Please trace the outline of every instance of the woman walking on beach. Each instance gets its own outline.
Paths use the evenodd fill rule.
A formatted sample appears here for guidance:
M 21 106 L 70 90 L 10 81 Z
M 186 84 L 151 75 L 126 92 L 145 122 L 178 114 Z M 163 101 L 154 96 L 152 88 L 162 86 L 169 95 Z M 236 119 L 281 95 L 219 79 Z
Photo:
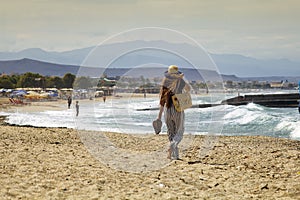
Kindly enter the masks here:
M 165 122 L 167 126 L 167 131 L 168 137 L 170 144 L 168 151 L 168 159 L 179 159 L 179 154 L 178 145 L 181 141 L 183 137 L 185 116 L 184 111 L 178 112 L 175 108 L 172 101 L 172 96 L 175 94 L 182 93 L 183 89 L 187 92 L 191 91 L 190 90 L 190 86 L 183 80 L 183 73 L 179 72 L 177 66 L 171 65 L 166 73 L 165 71 L 165 76 L 163 80 L 161 89 L 160 94 L 160 106 L 164 108 Z M 162 117 L 160 111 L 158 118 Z M 162 111 L 164 109 L 159 109 Z

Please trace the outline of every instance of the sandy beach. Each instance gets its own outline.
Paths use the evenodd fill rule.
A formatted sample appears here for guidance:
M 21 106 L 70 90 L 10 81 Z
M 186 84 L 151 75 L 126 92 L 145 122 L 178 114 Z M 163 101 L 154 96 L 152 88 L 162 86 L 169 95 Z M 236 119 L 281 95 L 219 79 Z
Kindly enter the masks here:
M 203 143 L 207 138 L 203 136 L 196 136 L 188 149 L 181 153 L 182 160 L 172 161 L 166 166 L 157 170 L 139 173 L 134 173 L 114 169 L 99 161 L 89 153 L 80 138 L 77 130 L 62 128 L 44 128 L 9 126 L 4 123 L 0 126 L 0 156 L 1 160 L 0 169 L 0 193 L 1 199 L 299 199 L 300 193 L 300 141 L 258 136 L 219 136 L 209 154 L 205 156 L 199 156 Z M 157 148 L 167 144 L 167 135 L 153 135 L 146 138 L 114 133 L 105 133 L 117 147 L 135 151 L 153 151 Z M 36 109 L 40 106 L 30 105 L 27 109 Z

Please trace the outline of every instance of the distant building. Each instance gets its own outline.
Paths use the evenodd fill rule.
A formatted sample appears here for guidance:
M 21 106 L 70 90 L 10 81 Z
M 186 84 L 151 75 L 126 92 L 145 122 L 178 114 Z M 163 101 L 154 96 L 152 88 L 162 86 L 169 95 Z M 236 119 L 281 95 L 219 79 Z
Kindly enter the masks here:
M 281 88 L 282 87 L 282 83 L 280 82 L 270 82 L 270 87 L 273 88 Z
M 233 81 L 229 80 L 225 82 L 225 87 L 228 88 L 233 88 Z

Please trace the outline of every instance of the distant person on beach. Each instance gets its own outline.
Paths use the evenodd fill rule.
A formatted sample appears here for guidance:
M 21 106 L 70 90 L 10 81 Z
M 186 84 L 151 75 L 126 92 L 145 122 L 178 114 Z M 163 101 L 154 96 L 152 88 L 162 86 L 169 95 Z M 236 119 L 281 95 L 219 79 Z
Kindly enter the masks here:
M 72 100 L 71 96 L 69 96 L 67 101 L 68 103 L 68 108 L 69 110 L 72 102 Z
M 78 103 L 80 102 L 76 101 L 76 106 L 75 104 L 76 110 L 76 116 L 80 115 L 79 114 L 79 104 Z
M 299 99 L 298 109 L 299 115 L 300 113 L 300 101 Z
M 104 94 L 103 99 L 104 104 L 106 101 L 106 96 Z
M 183 79 L 184 74 L 179 71 L 176 65 L 170 65 L 167 72 L 165 72 L 165 76 L 163 80 L 161 89 L 160 94 L 160 109 L 157 120 L 160 121 L 161 119 L 162 113 L 164 110 L 165 122 L 167 127 L 167 131 L 168 137 L 170 144 L 168 151 L 168 158 L 178 160 L 179 158 L 179 153 L 178 146 L 181 141 L 183 137 L 185 116 L 184 111 L 180 112 L 176 111 L 172 101 L 172 95 L 178 93 L 182 93 L 183 90 L 190 91 L 190 87 Z

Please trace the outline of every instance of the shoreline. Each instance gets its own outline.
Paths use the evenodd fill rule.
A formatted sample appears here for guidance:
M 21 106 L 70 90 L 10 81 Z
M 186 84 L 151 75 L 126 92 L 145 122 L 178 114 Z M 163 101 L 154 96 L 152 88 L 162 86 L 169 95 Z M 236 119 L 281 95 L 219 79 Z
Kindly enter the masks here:
M 216 137 L 261 137 L 274 138 L 274 139 L 278 138 L 279 139 L 284 139 L 294 141 L 299 141 L 300 143 L 300 139 L 299 138 L 285 137 L 279 137 L 262 135 L 256 134 L 258 135 L 246 135 L 242 134 L 238 135 L 216 135 L 198 134 L 194 134 L 193 137 L 203 136 L 204 137 L 208 136 L 207 137 L 211 136 Z M 0 126 L 4 126 L 19 127 L 27 127 L 41 129 L 53 128 L 56 129 L 68 129 L 76 131 L 85 131 L 83 130 L 78 130 L 74 128 L 64 127 L 52 127 L 40 126 L 28 125 L 12 124 L 5 122 L 7 116 L 3 115 L 0 115 Z M 149 135 L 149 133 L 141 134 L 128 133 L 128 135 L 139 135 L 137 136 Z M 116 132 L 112 132 L 110 133 L 119 134 L 124 134 L 122 133 Z M 162 135 L 167 135 L 165 134 L 159 134 Z
M 196 136 L 191 146 L 181 153 L 182 160 L 170 162 L 167 166 L 154 171 L 139 173 L 133 173 L 116 170 L 99 161 L 90 154 L 80 139 L 77 130 L 66 128 L 42 128 L 11 126 L 0 125 L 0 155 L 1 159 L 0 176 L 0 194 L 3 198 L 12 199 L 24 198 L 29 199 L 37 199 L 54 198 L 65 199 L 69 198 L 76 199 L 92 198 L 105 199 L 167 199 L 171 198 L 190 199 L 276 199 L 280 198 L 289 199 L 295 199 L 300 193 L 300 141 L 262 136 L 219 136 L 211 152 L 206 157 L 199 157 L 199 152 L 204 141 L 204 136 Z M 166 135 L 153 135 L 148 138 L 151 142 L 145 142 L 145 138 L 138 138 L 131 135 L 126 136 L 116 133 L 107 133 L 107 137 L 111 138 L 115 145 L 124 149 L 138 151 L 153 151 L 153 144 L 159 144 L 164 145 L 168 143 Z
M 8 107 L 2 105 L 0 100 L 0 110 L 4 112 L 3 116 L 5 112 L 8 113 L 30 113 L 46 111 L 56 111 L 67 110 L 67 101 L 65 100 L 59 100 L 57 101 L 50 101 L 32 102 L 32 104 L 28 105 L 9 105 L 9 107 Z M 86 104 L 89 103 L 102 103 L 102 98 L 94 100 L 84 99 L 78 100 L 80 105 Z M 48 126 L 25 125 L 13 124 L 8 124 L 8 122 L 7 125 L 24 127 L 26 127 L 48 128 L 46 127 Z M 292 140 L 299 140 L 300 142 L 300 137 L 290 137 L 288 135 L 283 137 Z M 244 133 L 240 134 L 236 132 L 235 136 L 244 135 L 246 134 Z M 137 94 L 140 96 L 134 97 L 135 98 L 143 98 L 141 94 Z M 73 106 L 74 105 L 76 100 L 73 100 L 72 105 L 72 110 L 74 109 Z M 112 99 L 117 97 L 112 97 L 107 99 L 107 101 L 111 101 Z M 279 137 L 281 136 L 271 135 L 269 136 L 275 138 Z M 57 128 L 61 127 L 62 128 L 68 128 L 62 124 L 62 126 L 58 126 Z M 125 100 L 130 97 L 126 96 L 128 97 L 121 97 L 119 98 L 124 98 Z M 4 120 L 3 118 L 1 124 L 4 124 Z M 253 133 L 249 133 L 249 135 L 254 135 Z M 200 135 L 204 135 L 206 134 L 201 133 L 200 134 Z M 151 108 L 147 109 L 145 110 L 150 110 Z M 118 96 L 117 99 L 119 99 Z M 258 132 L 257 135 L 259 135 Z

